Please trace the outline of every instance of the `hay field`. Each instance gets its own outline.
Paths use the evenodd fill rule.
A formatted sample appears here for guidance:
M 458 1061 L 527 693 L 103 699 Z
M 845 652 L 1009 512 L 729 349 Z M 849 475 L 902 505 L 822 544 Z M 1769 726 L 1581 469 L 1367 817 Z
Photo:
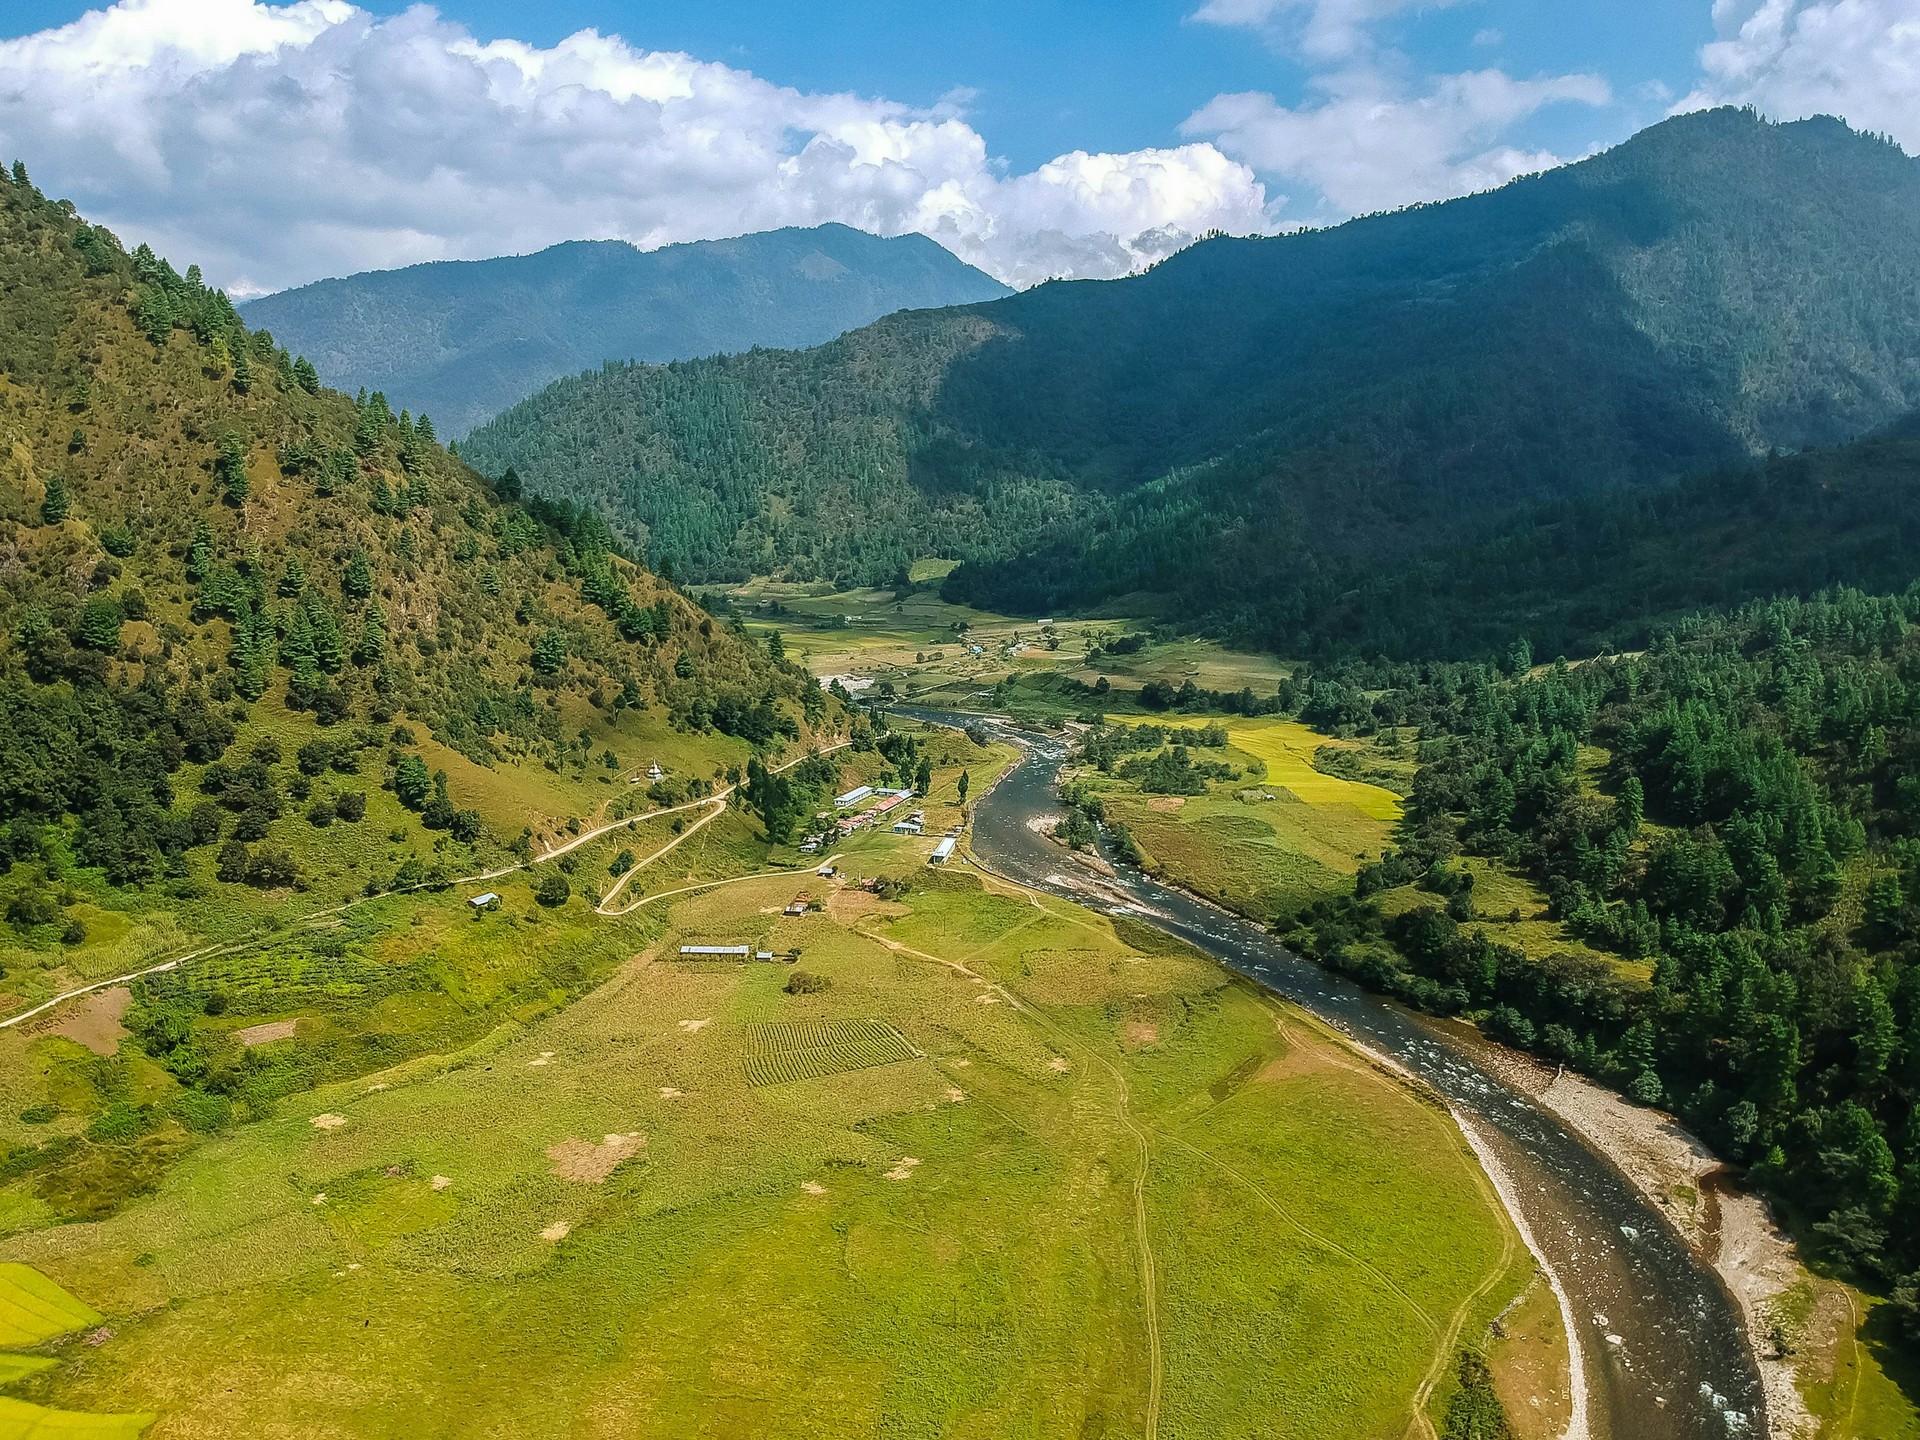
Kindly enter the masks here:
M 285 1097 L 270 1115 L 199 1143 L 140 1201 L 86 1227 L 14 1228 L 0 1258 L 32 1265 L 104 1315 L 112 1336 L 10 1386 L 20 1400 L 78 1411 L 158 1412 L 150 1440 L 270 1434 L 365 1437 L 443 1435 L 618 1437 L 756 1434 L 1179 1437 L 1284 1434 L 1398 1440 L 1431 1374 L 1522 1287 L 1530 1266 L 1448 1118 L 1327 1034 L 1196 954 L 1070 906 L 920 863 L 924 845 L 886 835 L 855 840 L 844 863 L 851 876 L 911 874 L 916 887 L 896 903 L 840 883 L 819 913 L 787 918 L 793 877 L 752 878 L 661 901 L 603 929 L 629 958 L 580 1001 L 495 1028 L 460 1049 Z M 768 1034 L 862 1048 L 863 1068 L 755 1086 L 744 1061 Z M 761 935 L 829 984 L 817 994 L 787 995 L 784 964 L 681 964 L 680 936 Z M 917 1055 L 876 1049 L 890 1031 Z

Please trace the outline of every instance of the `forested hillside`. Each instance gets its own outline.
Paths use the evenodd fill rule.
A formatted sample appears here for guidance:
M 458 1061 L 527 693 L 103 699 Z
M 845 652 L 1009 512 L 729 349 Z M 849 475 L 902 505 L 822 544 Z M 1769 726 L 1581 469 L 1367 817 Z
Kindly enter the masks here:
M 1893 145 L 1825 119 L 1778 126 L 1731 109 L 1671 119 L 1606 154 L 1484 194 L 1282 238 L 1204 242 L 1132 281 L 1051 285 L 993 304 L 891 318 L 808 353 L 763 353 L 564 380 L 476 433 L 470 456 L 489 473 L 514 467 L 531 488 L 601 504 L 618 532 L 686 576 L 717 580 L 759 571 L 880 582 L 920 553 L 970 559 L 950 582 L 953 597 L 1032 611 L 1146 590 L 1215 628 L 1287 650 L 1312 641 L 1324 607 L 1378 569 L 1477 541 L 1545 502 L 1567 503 L 1861 435 L 1920 405 L 1920 167 Z
M 894 311 L 965 304 L 1008 295 L 1008 289 L 920 234 L 883 238 L 836 224 L 643 250 L 619 241 L 573 242 L 528 255 L 467 262 L 440 262 L 328 280 L 244 303 L 244 317 L 310 356 L 329 385 L 381 390 L 392 404 L 430 413 L 448 436 L 459 436 L 558 378 L 611 361 L 661 362 L 749 350 L 757 346 L 802 347 L 818 344 Z
M 1353 734 L 1417 726 L 1420 763 L 1398 849 L 1361 872 L 1354 898 L 1314 905 L 1289 931 L 1291 945 L 1430 1011 L 1475 1013 L 1496 1036 L 1609 1081 L 1646 1103 L 1668 1107 L 1788 1205 L 1828 1260 L 1893 1292 L 1920 1336 L 1920 588 L 1885 598 L 1849 591 L 1696 616 L 1671 628 L 1643 656 L 1530 670 L 1523 645 L 1508 667 L 1343 665 L 1297 679 L 1290 696 L 1306 720 Z M 1605 957 L 1530 953 L 1500 937 L 1508 915 L 1488 912 L 1467 856 L 1525 872 L 1544 894 L 1550 917 Z
M 18 167 L 0 186 L 0 883 L 9 965 L 86 940 L 86 913 L 307 885 L 324 850 L 338 886 L 428 880 L 526 847 L 540 818 L 532 802 L 480 804 L 491 775 L 551 776 L 557 805 L 634 734 L 716 762 L 798 738 L 835 708 L 809 679 L 622 557 L 592 514 L 500 495 L 436 443 L 431 425 L 364 393 L 358 400 L 322 388 L 311 365 L 241 323 L 224 295 L 77 218 L 69 205 L 46 200 Z M 342 852 L 334 826 L 360 826 L 374 801 L 359 844 Z M 8 988 L 41 982 L 9 973 Z
M 1909 423 L 1857 442 L 1701 473 L 1657 489 L 1613 491 L 1538 507 L 1515 516 L 1486 540 L 1323 582 L 1296 634 L 1269 637 L 1299 655 L 1335 651 L 1412 656 L 1500 655 L 1518 632 L 1544 657 L 1638 648 L 1656 631 L 1701 608 L 1781 595 L 1808 597 L 1841 583 L 1881 592 L 1900 590 L 1920 575 L 1920 438 Z M 1209 593 L 1220 612 L 1231 612 L 1235 567 L 1229 563 Z

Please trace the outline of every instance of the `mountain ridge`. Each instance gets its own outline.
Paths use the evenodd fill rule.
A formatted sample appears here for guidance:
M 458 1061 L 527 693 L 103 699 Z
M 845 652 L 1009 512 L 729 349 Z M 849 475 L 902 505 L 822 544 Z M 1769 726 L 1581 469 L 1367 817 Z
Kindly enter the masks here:
M 898 309 L 923 308 L 1001 296 L 1011 292 L 922 235 L 881 238 L 838 223 L 641 250 L 622 240 L 573 240 L 523 255 L 474 260 L 447 260 L 330 279 L 241 303 L 240 312 L 311 358 L 329 383 L 384 392 L 395 407 L 429 411 L 453 437 L 561 376 L 620 360 L 664 361 L 771 346 L 811 346 Z
M 1920 166 L 1894 146 L 1826 119 L 1775 125 L 1743 110 L 1677 116 L 1596 157 L 1480 194 L 1290 236 L 1207 241 L 1128 281 L 1050 284 L 994 303 L 888 318 L 808 352 L 764 352 L 563 380 L 475 432 L 466 450 L 484 470 L 516 469 L 534 489 L 592 501 L 626 539 L 689 578 L 727 580 L 752 572 L 885 584 L 920 554 L 963 559 L 952 593 L 977 603 L 1037 611 L 1154 590 L 1224 634 L 1289 648 L 1324 586 L 1435 548 L 1483 538 L 1531 507 L 1741 464 L 1770 450 L 1841 444 L 1920 404 Z

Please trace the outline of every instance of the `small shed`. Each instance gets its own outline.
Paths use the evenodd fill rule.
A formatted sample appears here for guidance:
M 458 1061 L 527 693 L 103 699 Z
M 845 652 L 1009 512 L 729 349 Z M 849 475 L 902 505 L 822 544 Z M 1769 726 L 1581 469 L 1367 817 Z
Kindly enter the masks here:
M 683 956 L 698 958 L 720 958 L 747 959 L 752 953 L 752 947 L 744 945 L 730 946 L 700 945 L 681 945 L 679 953 Z
M 489 891 L 472 897 L 467 902 L 470 907 L 476 911 L 485 910 L 499 903 L 501 898 L 497 893 Z
M 855 805 L 875 794 L 874 786 L 862 785 L 836 797 L 835 802 L 836 808 L 844 809 Z
M 941 840 L 935 848 L 929 859 L 929 864 L 937 865 L 945 863 L 952 855 L 955 849 L 957 842 L 956 838 L 949 836 Z

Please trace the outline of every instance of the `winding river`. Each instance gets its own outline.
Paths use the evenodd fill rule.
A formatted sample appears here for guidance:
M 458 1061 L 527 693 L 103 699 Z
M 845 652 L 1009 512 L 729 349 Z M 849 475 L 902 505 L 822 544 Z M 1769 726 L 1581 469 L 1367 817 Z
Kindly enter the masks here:
M 1448 1099 L 1503 1185 L 1537 1256 L 1556 1282 L 1584 1361 L 1586 1432 L 1597 1440 L 1714 1440 L 1765 1433 L 1761 1387 L 1734 1302 L 1720 1281 L 1622 1174 L 1550 1114 L 1478 1063 L 1470 1046 L 1436 1026 L 1290 953 L 1262 928 L 1123 868 L 1114 882 L 1116 897 L 1102 901 L 1069 874 L 1075 867 L 1027 822 L 1060 810 L 1055 781 L 1067 754 L 1063 741 L 995 728 L 1023 749 L 1023 761 L 974 806 L 971 846 L 977 860 L 994 873 L 1094 908 L 1129 913 L 1207 951 L 1237 972 L 1306 1009 L 1431 1085 Z M 911 712 L 930 722 L 956 724 L 973 718 Z

